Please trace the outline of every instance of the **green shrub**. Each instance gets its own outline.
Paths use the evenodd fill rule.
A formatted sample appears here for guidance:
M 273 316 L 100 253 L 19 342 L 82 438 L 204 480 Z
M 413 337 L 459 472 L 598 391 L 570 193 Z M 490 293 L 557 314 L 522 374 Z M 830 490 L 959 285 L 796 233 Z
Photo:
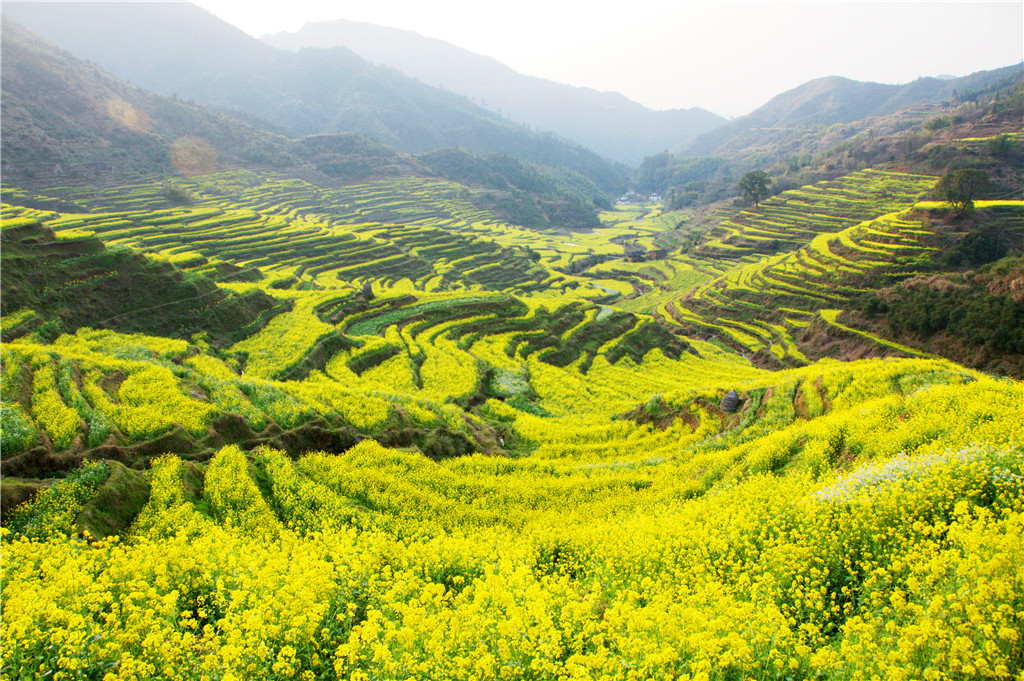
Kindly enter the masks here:
M 18 454 L 32 447 L 38 440 L 38 433 L 31 420 L 18 403 L 0 403 L 0 455 L 4 458 Z

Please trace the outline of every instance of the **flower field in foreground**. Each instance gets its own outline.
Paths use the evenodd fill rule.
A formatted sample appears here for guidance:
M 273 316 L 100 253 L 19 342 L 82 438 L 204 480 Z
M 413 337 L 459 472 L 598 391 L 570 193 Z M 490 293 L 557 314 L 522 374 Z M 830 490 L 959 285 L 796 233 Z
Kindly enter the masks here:
M 148 502 L 123 537 L 77 538 L 70 521 L 100 488 L 96 466 L 55 484 L 21 511 L 22 524 L 3 529 L 3 677 L 134 679 L 748 679 L 908 679 L 1021 678 L 1024 566 L 1024 392 L 1019 385 L 924 359 L 820 365 L 748 379 L 745 395 L 767 390 L 758 419 L 729 420 L 706 411 L 690 435 L 678 425 L 669 445 L 656 429 L 624 432 L 577 427 L 576 446 L 550 458 L 469 456 L 437 462 L 367 440 L 342 455 L 309 454 L 295 460 L 274 449 L 222 448 L 202 470 L 172 454 L 153 460 Z M 824 403 L 797 417 L 792 406 L 812 384 L 822 386 Z M 505 409 L 504 413 L 541 437 L 542 426 Z
M 448 180 L 395 178 L 327 190 L 267 173 L 236 171 L 187 180 L 195 204 L 169 207 L 161 184 L 60 190 L 40 208 L 3 204 L 4 301 L 0 366 L 0 462 L 4 495 L 0 550 L 0 679 L 383 680 L 970 680 L 1024 681 L 1024 383 L 970 369 L 858 329 L 846 315 L 866 291 L 932 269 L 945 231 L 913 202 L 935 182 L 930 176 L 866 170 L 780 195 L 700 230 L 696 212 L 622 207 L 603 213 L 604 228 L 578 232 L 507 225 Z M 977 218 L 1024 235 L 1018 204 L 980 207 Z M 635 263 L 621 257 L 626 246 L 653 254 Z M 739 399 L 734 412 L 722 405 L 730 389 Z

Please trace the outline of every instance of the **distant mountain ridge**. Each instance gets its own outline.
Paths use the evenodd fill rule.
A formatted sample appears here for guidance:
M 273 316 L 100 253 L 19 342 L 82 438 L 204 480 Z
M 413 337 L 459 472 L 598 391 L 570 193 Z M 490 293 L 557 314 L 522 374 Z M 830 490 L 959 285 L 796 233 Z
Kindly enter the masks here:
M 164 181 L 168 203 L 175 203 L 174 178 L 231 169 L 268 170 L 328 187 L 406 176 L 445 177 L 475 189 L 468 198 L 481 208 L 525 227 L 545 228 L 568 225 L 591 227 L 598 225 L 596 209 L 610 207 L 607 196 L 590 180 L 572 172 L 527 163 L 502 155 L 476 156 L 460 149 L 440 150 L 415 158 L 356 133 L 330 133 L 291 139 L 239 115 L 151 93 L 123 81 L 41 39 L 5 16 L 2 37 L 2 171 L 4 184 L 23 189 Z M 458 164 L 444 163 L 442 159 L 458 159 Z
M 837 76 L 816 79 L 778 95 L 751 113 L 701 136 L 677 152 L 684 156 L 722 156 L 733 157 L 744 154 L 749 148 L 764 144 L 766 138 L 777 137 L 816 127 L 856 121 L 873 116 L 887 115 L 911 107 L 937 103 L 949 99 L 955 93 L 983 89 L 1001 81 L 1021 76 L 1024 63 L 993 70 L 979 72 L 964 77 L 949 79 L 925 77 L 904 85 L 892 85 L 857 81 Z
M 281 32 L 260 38 L 268 44 L 283 49 L 346 47 L 369 61 L 386 65 L 425 82 L 468 97 L 493 111 L 498 111 L 514 120 L 564 136 L 617 161 L 636 166 L 648 155 L 684 145 L 699 135 L 726 123 L 727 119 L 700 108 L 653 111 L 620 94 L 567 85 L 519 73 L 494 59 L 476 54 L 441 40 L 423 37 L 417 33 L 360 22 L 338 20 L 308 24 L 296 32 Z
M 507 153 L 522 160 L 570 169 L 591 179 L 607 193 L 618 191 L 625 183 L 627 167 L 612 163 L 590 150 L 547 133 L 533 132 L 450 92 L 435 88 L 388 68 L 376 66 L 343 48 L 304 50 L 298 55 L 266 45 L 190 3 L 14 3 L 5 3 L 3 13 L 43 37 L 119 76 L 160 94 L 236 109 L 258 117 L 296 135 L 342 132 L 358 132 L 406 153 L 419 153 L 457 145 L 476 153 Z

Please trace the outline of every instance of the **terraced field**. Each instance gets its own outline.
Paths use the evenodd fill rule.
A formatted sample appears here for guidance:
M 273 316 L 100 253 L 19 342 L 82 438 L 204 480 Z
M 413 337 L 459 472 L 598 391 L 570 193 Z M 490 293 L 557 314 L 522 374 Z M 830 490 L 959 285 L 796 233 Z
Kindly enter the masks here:
M 656 317 L 678 326 L 689 335 L 718 339 L 745 354 L 758 356 L 760 364 L 798 366 L 806 362 L 809 356 L 821 357 L 819 335 L 808 332 L 808 327 L 826 325 L 869 341 L 880 351 L 916 356 L 921 353 L 837 323 L 836 314 L 861 295 L 919 274 L 934 271 L 940 248 L 949 240 L 938 237 L 928 211 L 943 211 L 944 203 L 911 200 L 928 188 L 925 177 L 890 173 L 862 172 L 798 191 L 786 192 L 766 202 L 762 213 L 746 212 L 712 230 L 699 250 L 719 266 L 715 276 L 675 290 L 685 294 L 657 298 Z M 978 201 L 977 210 L 1000 225 L 1009 239 L 1018 240 L 1024 233 L 1024 206 L 1018 201 Z M 769 253 L 759 255 L 753 243 L 764 238 L 776 240 Z M 903 205 L 896 212 L 880 212 Z M 852 216 L 869 217 L 855 222 Z M 704 261 L 703 270 L 712 271 Z
M 837 232 L 864 221 L 909 207 L 915 200 L 933 187 L 937 177 L 865 170 L 837 179 L 789 191 L 768 199 L 755 210 L 744 211 L 721 223 L 709 234 L 711 238 L 702 245 L 700 251 L 703 256 L 731 258 L 758 253 L 785 251 L 799 247 L 819 234 Z
M 252 172 L 178 181 L 192 203 L 170 207 L 163 184 L 98 191 L 54 188 L 51 201 L 5 189 L 3 346 L 0 350 L 0 469 L 3 473 L 3 677 L 372 679 L 923 678 L 938 668 L 969 678 L 1011 679 L 1024 655 L 1019 635 L 1024 484 L 1024 388 L 938 358 L 811 361 L 803 335 L 821 324 L 850 333 L 838 311 L 869 286 L 917 273 L 930 260 L 936 228 L 913 202 L 929 178 L 868 171 L 773 198 L 762 213 L 741 212 L 702 236 L 689 231 L 688 214 L 624 208 L 603 214 L 604 230 L 541 233 L 505 224 L 472 206 L 455 183 L 406 178 L 332 190 Z M 104 317 L 72 305 L 119 283 L 127 313 Z M 50 287 L 20 309 L 9 308 L 33 273 Z M 135 332 L 131 319 L 156 323 L 164 309 L 171 318 L 163 335 Z M 631 263 L 621 256 L 666 245 L 666 256 Z M 1022 206 L 1008 203 L 977 208 L 1003 212 L 1013 230 Z M 215 311 L 257 300 L 237 313 L 238 329 Z M 149 276 L 141 289 L 122 273 Z
M 614 365 L 625 357 L 638 366 L 655 349 L 670 362 L 722 352 L 693 338 L 712 339 L 741 352 L 795 367 L 809 360 L 801 344 L 809 325 L 824 324 L 853 333 L 837 319 L 837 310 L 881 279 L 899 280 L 920 271 L 932 249 L 928 221 L 905 209 L 853 223 L 853 218 L 900 206 L 926 188 L 926 177 L 864 171 L 839 180 L 785 193 L 767 202 L 759 214 L 744 212 L 708 233 L 698 251 L 719 248 L 724 230 L 781 235 L 801 247 L 774 255 L 745 254 L 731 261 L 673 252 L 666 259 L 631 262 L 616 257 L 626 243 L 655 247 L 660 236 L 686 222 L 686 214 L 665 214 L 656 209 L 621 207 L 604 215 L 606 230 L 562 235 L 537 233 L 487 220 L 458 198 L 455 184 L 409 178 L 333 190 L 251 173 L 225 173 L 182 184 L 195 200 L 189 206 L 167 207 L 163 185 L 141 185 L 117 191 L 53 190 L 53 194 L 103 212 L 65 213 L 5 205 L 6 229 L 39 220 L 62 240 L 100 237 L 109 246 L 134 248 L 161 257 L 190 276 L 210 278 L 231 295 L 268 295 L 267 312 L 243 339 L 216 349 L 241 384 L 229 385 L 220 369 L 216 392 L 246 418 L 252 436 L 269 427 L 287 430 L 310 418 L 324 418 L 331 427 L 384 428 L 392 413 L 379 405 L 400 398 L 403 413 L 434 403 L 421 426 L 441 427 L 446 401 L 467 408 L 500 393 L 529 411 L 554 415 L 568 408 L 543 402 L 552 390 L 537 383 L 556 369 L 572 371 L 590 385 L 592 369 Z M 562 375 L 553 381 L 576 385 L 569 394 L 588 395 L 625 409 L 643 393 L 604 394 Z M 328 401 L 302 397 L 298 386 L 312 380 L 345 386 Z M 37 315 L 6 326 L 5 337 L 39 340 Z M 197 452 L 212 450 L 198 425 L 182 447 Z M 355 394 L 372 395 L 368 415 L 353 416 Z M 274 398 L 257 400 L 250 381 L 267 381 Z M 123 433 L 116 446 L 135 446 L 138 441 Z M 522 389 L 512 395 L 497 387 L 508 381 Z M 83 417 L 79 434 L 87 439 L 91 424 Z M 980 210 L 1017 210 L 1013 202 Z M 581 270 L 570 267 L 577 258 L 590 258 Z M 200 386 L 204 380 L 200 371 L 186 379 Z M 161 429 L 147 426 L 137 430 L 148 437 Z M 913 350 L 890 343 L 886 347 L 914 355 Z M 396 223 L 364 221 L 386 215 Z M 98 371 L 79 367 L 76 376 Z
M 910 276 L 928 268 L 932 262 L 926 257 L 933 247 L 924 245 L 932 234 L 921 220 L 906 219 L 907 213 L 893 213 L 833 233 L 816 236 L 809 244 L 789 253 L 763 257 L 751 263 L 736 267 L 717 279 L 692 291 L 688 296 L 665 306 L 665 315 L 688 328 L 705 328 L 725 335 L 751 353 L 766 349 L 782 361 L 806 361 L 793 339 L 819 310 L 841 307 L 870 286 L 875 287 Z
M 406 178 L 328 190 L 307 183 L 248 172 L 232 172 L 175 184 L 194 199 L 190 206 L 168 208 L 165 185 L 152 184 L 99 191 L 55 187 L 51 194 L 91 209 L 89 214 L 73 214 L 38 211 L 23 214 L 40 219 L 56 231 L 89 229 L 111 244 L 123 245 L 166 257 L 180 267 L 224 282 L 255 281 L 259 276 L 323 288 L 358 287 L 369 281 L 376 289 L 420 291 L 474 289 L 528 293 L 535 291 L 594 300 L 617 298 L 635 293 L 634 277 L 573 276 L 564 270 L 576 260 L 597 254 L 622 260 L 624 239 L 652 245 L 655 237 L 670 228 L 672 221 L 655 210 L 642 215 L 608 213 L 606 230 L 558 233 L 524 229 L 498 222 L 463 198 L 470 190 L 450 182 Z
M 489 289 L 527 291 L 548 275 L 521 254 L 510 252 L 484 240 L 470 238 L 444 228 L 453 218 L 438 219 L 435 210 L 406 215 L 395 201 L 388 216 L 409 220 L 404 224 L 388 225 L 356 221 L 366 214 L 385 215 L 378 202 L 368 214 L 362 207 L 342 218 L 314 213 L 296 206 L 315 199 L 302 193 L 301 198 L 267 206 L 259 187 L 227 209 L 213 200 L 183 208 L 52 216 L 46 224 L 56 230 L 89 229 L 111 244 L 128 246 L 167 257 L 180 267 L 224 281 L 289 280 L 323 287 L 354 286 L 369 281 L 385 289 L 405 284 L 417 288 L 479 287 Z
M 570 673 L 629 679 L 624 663 L 645 677 L 707 669 L 715 675 L 792 673 L 840 678 L 859 673 L 913 674 L 936 662 L 1009 669 L 1021 652 L 1013 636 L 980 633 L 971 618 L 982 617 L 998 631 L 1017 631 L 1007 594 L 1019 593 L 1020 505 L 1023 496 L 1022 388 L 942 361 L 909 360 L 827 364 L 769 373 L 698 340 L 676 358 L 628 341 L 646 322 L 570 305 L 501 311 L 507 301 L 483 298 L 440 307 L 422 301 L 352 314 L 349 328 L 362 345 L 341 351 L 301 381 L 275 379 L 181 341 L 82 330 L 49 346 L 22 340 L 3 346 L 4 470 L 27 476 L 55 466 L 35 445 L 52 442 L 67 473 L 10 516 L 4 527 L 4 671 L 42 666 L 58 670 L 118 668 L 151 675 L 163 667 L 197 679 L 207 670 L 244 675 L 268 669 L 338 678 L 496 675 L 553 678 Z M 562 352 L 595 323 L 615 328 L 594 352 Z M 139 604 L 104 614 L 79 595 L 85 584 L 94 598 Z M 887 654 L 920 640 L 925 629 L 930 653 L 924 657 Z M 126 538 L 82 544 L 64 538 L 82 531 Z M 742 395 L 737 414 L 717 408 L 729 386 Z M 30 484 L 6 478 L 4 500 L 23 495 Z M 65 642 L 40 652 L 36 643 L 57 632 Z

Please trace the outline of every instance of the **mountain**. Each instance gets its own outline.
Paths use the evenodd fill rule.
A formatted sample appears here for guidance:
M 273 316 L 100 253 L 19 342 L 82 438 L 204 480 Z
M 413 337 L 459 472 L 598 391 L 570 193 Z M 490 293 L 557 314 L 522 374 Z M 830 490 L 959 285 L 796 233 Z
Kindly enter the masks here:
M 441 149 L 419 158 L 398 151 L 356 133 L 330 133 L 289 139 L 258 121 L 242 120 L 238 115 L 150 93 L 122 81 L 52 45 L 5 17 L 3 23 L 2 116 L 3 172 L 4 182 L 24 187 L 44 188 L 59 185 L 106 185 L 209 173 L 228 168 L 267 169 L 328 187 L 395 177 L 443 177 L 483 191 L 470 192 L 470 200 L 481 208 L 523 227 L 598 226 L 596 210 L 610 207 L 607 196 L 589 179 L 571 171 L 542 166 L 499 155 L 479 157 L 463 150 Z M 487 171 L 457 172 L 449 159 L 459 158 L 458 165 Z M 169 183 L 167 199 L 172 204 L 177 200 Z
M 674 207 L 706 204 L 736 196 L 737 179 L 750 170 L 765 170 L 773 177 L 772 193 L 776 193 L 872 166 L 941 176 L 955 167 L 976 167 L 999 173 L 1006 186 L 1017 186 L 1022 172 L 1004 159 L 989 155 L 967 159 L 967 149 L 950 144 L 953 140 L 991 138 L 1019 133 L 1023 108 L 1024 69 L 1019 65 L 958 78 L 953 88 L 934 90 L 938 79 L 924 79 L 903 87 L 850 81 L 836 78 L 818 80 L 779 96 L 751 115 L 704 137 L 676 154 L 665 152 L 647 157 L 631 178 L 634 191 L 667 195 Z M 937 103 L 921 99 L 930 92 L 930 97 L 949 94 Z
M 679 153 L 684 156 L 743 156 L 751 147 L 763 147 L 766 143 L 804 134 L 814 129 L 841 123 L 848 123 L 876 116 L 883 116 L 914 107 L 938 103 L 951 98 L 954 94 L 986 89 L 1000 82 L 1020 77 L 1024 63 L 953 79 L 921 78 L 908 84 L 896 85 L 856 81 L 836 76 L 815 79 L 777 96 L 751 113 L 705 134 L 683 147 Z
M 58 45 L 134 83 L 158 93 L 238 110 L 265 120 L 294 135 L 355 131 L 410 154 L 458 145 L 476 153 L 507 153 L 522 160 L 571 169 L 588 177 L 609 194 L 624 185 L 626 168 L 602 158 L 596 153 L 547 133 L 535 133 L 452 93 L 425 84 L 388 68 L 374 65 L 343 48 L 302 50 L 299 54 L 275 49 L 249 36 L 190 3 L 4 3 L 5 14 Z
M 267 44 L 283 49 L 346 47 L 367 60 L 395 68 L 408 75 L 465 96 L 487 108 L 539 129 L 550 130 L 620 162 L 635 166 L 646 156 L 667 149 L 681 147 L 699 135 L 725 124 L 725 118 L 699 108 L 654 111 L 617 93 L 571 86 L 519 73 L 494 59 L 473 53 L 441 40 L 427 38 L 413 32 L 353 21 L 339 20 L 307 24 L 297 32 L 281 32 L 261 38 Z
M 239 117 L 150 93 L 124 82 L 42 40 L 5 16 L 3 23 L 2 56 L 2 164 L 5 183 L 121 182 L 155 174 L 209 172 L 227 166 L 291 165 L 297 161 L 288 138 Z
M 0 207 L 0 525 L 3 678 L 153 676 L 170 669 L 180 679 L 237 678 L 481 678 L 657 677 L 772 678 L 919 678 L 952 665 L 998 679 L 1021 667 L 1021 512 L 1024 485 L 1024 217 L 1020 95 L 988 95 L 903 129 L 902 153 L 990 171 L 995 188 L 967 215 L 953 215 L 943 201 L 922 201 L 938 175 L 874 167 L 855 153 L 822 162 L 856 163 L 859 171 L 781 193 L 750 209 L 725 204 L 680 212 L 647 203 L 604 210 L 600 229 L 569 230 L 565 215 L 591 190 L 581 178 L 502 156 L 448 149 L 412 157 L 352 132 L 289 139 L 257 123 L 141 91 L 11 25 L 3 35 L 4 204 Z M 268 145 L 269 167 L 173 178 L 173 145 L 185 130 L 224 157 L 248 164 L 246 140 Z M 64 158 L 83 164 L 72 181 L 18 165 Z M 818 146 L 838 134 L 843 155 L 865 145 L 840 126 L 805 133 Z M 526 231 L 498 215 L 530 216 L 562 228 Z M 694 164 L 694 174 L 730 170 Z

